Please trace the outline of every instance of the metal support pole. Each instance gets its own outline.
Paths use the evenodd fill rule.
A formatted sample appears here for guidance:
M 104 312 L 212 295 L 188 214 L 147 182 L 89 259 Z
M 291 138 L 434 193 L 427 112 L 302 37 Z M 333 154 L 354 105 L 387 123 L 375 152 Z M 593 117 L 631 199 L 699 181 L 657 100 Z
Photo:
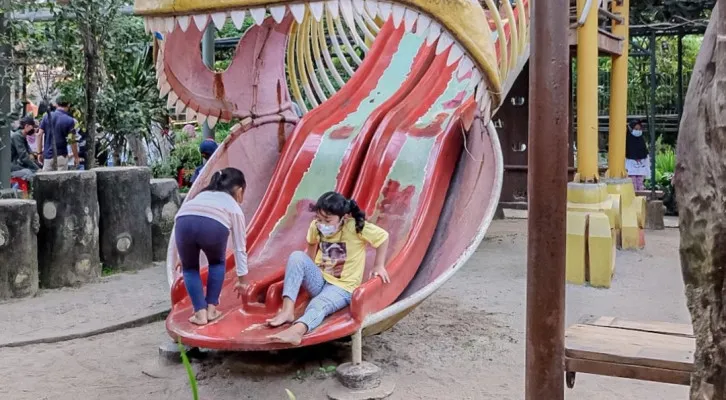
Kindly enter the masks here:
M 27 65 L 23 63 L 22 70 L 22 78 L 21 76 L 22 84 L 22 104 L 23 108 L 22 111 L 22 117 L 25 117 L 27 113 L 27 105 L 29 104 L 27 96 Z
M 625 170 L 625 145 L 626 141 L 628 78 L 629 8 L 629 0 L 624 0 L 619 5 L 616 1 L 612 5 L 613 11 L 624 19 L 622 23 L 613 21 L 612 34 L 624 37 L 623 44 L 623 51 L 621 55 L 612 57 L 610 96 L 608 147 L 608 178 L 624 178 L 628 176 Z
M 352 339 L 352 363 L 355 365 L 360 365 L 362 361 L 362 331 L 358 330 L 353 334 Z
M 650 136 L 650 198 L 655 200 L 655 94 L 656 76 L 655 72 L 656 66 L 656 61 L 655 57 L 656 53 L 656 39 L 655 32 L 650 33 L 650 98 L 648 116 L 648 133 Z
M 10 77 L 2 75 L 0 75 L 0 189 L 5 189 L 10 188 L 10 167 L 11 163 L 10 122 L 9 118 L 11 109 L 10 98 L 10 87 L 9 85 Z M 0 43 L 0 71 L 7 71 L 9 63 L 10 48 L 8 43 Z M 5 31 L 5 21 L 4 14 L 0 12 L 0 35 L 3 35 Z
M 569 64 L 568 32 L 569 28 L 569 0 L 552 0 L 531 2 L 532 17 L 530 69 L 529 116 L 528 202 L 529 206 L 527 260 L 526 370 L 525 400 L 564 400 L 564 355 L 566 222 L 568 146 L 568 102 L 562 100 L 568 98 Z
M 677 49 L 678 65 L 678 103 L 677 105 L 678 109 L 678 121 L 680 126 L 680 122 L 683 112 L 683 105 L 684 101 L 683 92 L 683 35 L 678 34 L 678 45 Z
M 214 70 L 215 54 L 215 28 L 213 23 L 209 22 L 204 33 L 202 41 L 202 56 L 204 64 L 210 69 Z M 205 121 L 202 128 L 203 130 L 203 138 L 207 139 L 208 138 L 214 139 L 215 135 L 214 130 L 210 128 L 207 122 Z

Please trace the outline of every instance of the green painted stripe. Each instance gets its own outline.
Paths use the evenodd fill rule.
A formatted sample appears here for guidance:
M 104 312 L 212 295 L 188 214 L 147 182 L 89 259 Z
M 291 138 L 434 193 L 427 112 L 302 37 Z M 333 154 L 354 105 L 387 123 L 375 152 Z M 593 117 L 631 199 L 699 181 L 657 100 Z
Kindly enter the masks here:
M 415 58 L 424 43 L 425 38 L 421 38 L 414 34 L 406 33 L 402 38 L 396 51 L 392 58 L 390 63 L 379 80 L 377 86 L 360 103 L 355 112 L 349 114 L 340 122 L 332 126 L 324 132 L 317 152 L 308 170 L 303 177 L 297 188 L 284 216 L 278 220 L 269 237 L 273 237 L 277 230 L 291 218 L 295 218 L 296 210 L 296 205 L 300 200 L 311 199 L 316 200 L 321 194 L 335 189 L 337 182 L 337 176 L 342 166 L 343 159 L 347 149 L 358 135 L 363 125 L 374 110 L 395 94 L 411 72 Z M 347 138 L 332 139 L 330 135 L 337 130 L 346 127 L 354 128 L 352 132 Z M 264 248 L 270 244 L 268 240 Z
M 444 132 L 454 115 L 457 109 L 445 109 L 444 105 L 458 96 L 461 92 L 465 92 L 464 99 L 469 99 L 473 94 L 473 87 L 470 87 L 470 79 L 457 80 L 455 70 L 446 88 L 427 111 L 416 120 L 414 127 L 421 128 L 428 126 L 441 114 L 447 115 L 441 126 L 443 130 L 431 137 L 416 137 L 408 135 L 405 140 L 398 156 L 392 166 L 386 180 L 386 185 L 393 181 L 400 184 L 399 190 L 403 190 L 410 186 L 415 187 L 415 193 L 410 202 L 410 211 L 415 210 L 423 187 L 432 150 L 436 141 Z M 405 225 L 398 228 L 402 232 L 409 232 L 414 218 L 405 218 Z M 378 198 L 375 212 L 372 219 L 374 221 L 378 220 L 380 204 L 383 199 L 383 192 Z M 417 99 L 408 99 L 405 101 L 414 101 Z

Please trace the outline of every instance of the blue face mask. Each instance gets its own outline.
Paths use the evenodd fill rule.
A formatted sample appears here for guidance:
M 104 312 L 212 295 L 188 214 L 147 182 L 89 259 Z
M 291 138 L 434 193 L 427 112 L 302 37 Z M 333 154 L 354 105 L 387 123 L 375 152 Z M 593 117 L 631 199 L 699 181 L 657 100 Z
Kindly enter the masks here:
M 642 131 L 640 130 L 634 130 L 631 132 L 633 136 L 637 137 L 641 137 L 642 135 Z

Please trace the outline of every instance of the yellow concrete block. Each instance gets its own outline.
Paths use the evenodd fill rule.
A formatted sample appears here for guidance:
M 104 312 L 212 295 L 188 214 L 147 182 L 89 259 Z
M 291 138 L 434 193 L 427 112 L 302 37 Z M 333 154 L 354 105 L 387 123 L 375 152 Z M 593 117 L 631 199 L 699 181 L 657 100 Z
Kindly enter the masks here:
M 568 202 L 582 204 L 594 204 L 601 203 L 607 200 L 608 198 L 607 186 L 602 183 L 582 183 L 570 182 L 568 185 Z
M 590 284 L 595 287 L 600 287 L 609 288 L 610 286 L 615 267 L 615 242 L 613 232 L 607 215 L 600 213 L 589 214 L 588 225 L 589 279 Z
M 622 207 L 629 207 L 635 197 L 634 187 L 630 178 L 626 178 L 616 179 L 612 178 L 603 180 L 603 181 L 607 186 L 607 190 L 609 194 L 619 194 L 621 197 Z
M 639 228 L 644 229 L 645 227 L 646 214 L 647 204 L 646 205 L 647 199 L 643 196 L 638 196 L 634 198 L 632 206 L 636 213 L 637 220 Z
M 618 194 L 611 194 L 609 195 L 611 202 L 611 207 L 605 210 L 604 210 L 610 221 L 610 226 L 614 229 L 619 230 L 621 226 L 621 196 Z
M 640 237 L 642 228 L 639 227 L 639 225 L 635 203 L 631 207 L 623 208 L 622 216 L 621 245 L 622 249 L 637 249 L 642 248 L 642 241 Z
M 586 257 L 586 243 L 588 213 L 567 211 L 567 218 L 566 245 L 566 278 L 567 282 L 583 285 L 585 282 L 587 262 Z

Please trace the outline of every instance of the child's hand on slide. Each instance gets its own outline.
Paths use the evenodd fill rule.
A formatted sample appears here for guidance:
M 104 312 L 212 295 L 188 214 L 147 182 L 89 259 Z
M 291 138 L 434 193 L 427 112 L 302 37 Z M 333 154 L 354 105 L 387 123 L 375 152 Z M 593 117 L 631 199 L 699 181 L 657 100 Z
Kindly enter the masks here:
M 238 280 L 236 281 L 234 286 L 234 290 L 237 294 L 237 299 L 241 298 L 248 285 L 245 276 L 238 277 Z
M 382 281 L 385 283 L 390 283 L 390 278 L 388 273 L 384 266 L 380 265 L 374 267 L 373 271 L 371 273 L 371 278 L 378 276 L 381 277 Z

